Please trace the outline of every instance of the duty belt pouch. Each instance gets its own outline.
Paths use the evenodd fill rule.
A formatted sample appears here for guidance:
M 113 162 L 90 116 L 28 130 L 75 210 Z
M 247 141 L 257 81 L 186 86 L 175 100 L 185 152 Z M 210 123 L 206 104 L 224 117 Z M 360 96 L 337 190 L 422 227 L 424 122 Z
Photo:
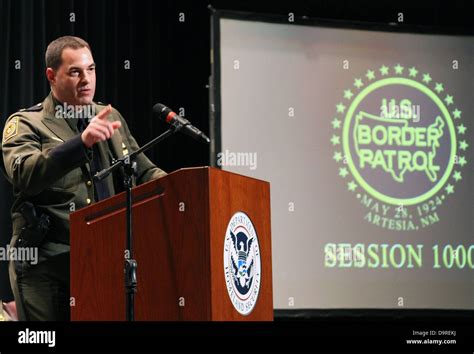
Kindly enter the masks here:
M 48 215 L 44 214 L 38 217 L 35 208 L 33 204 L 29 202 L 25 202 L 21 208 L 20 211 L 26 221 L 26 226 L 22 228 L 17 242 L 17 247 L 37 247 L 41 245 L 43 241 L 49 230 L 50 223 L 50 219 Z

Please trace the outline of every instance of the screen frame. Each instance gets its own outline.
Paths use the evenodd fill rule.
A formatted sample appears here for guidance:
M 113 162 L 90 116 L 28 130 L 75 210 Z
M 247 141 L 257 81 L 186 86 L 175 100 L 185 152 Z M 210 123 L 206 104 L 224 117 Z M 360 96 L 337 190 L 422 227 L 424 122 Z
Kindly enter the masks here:
M 210 166 L 221 169 L 217 164 L 217 154 L 222 148 L 221 121 L 222 105 L 221 99 L 220 24 L 220 19 L 230 19 L 244 21 L 283 24 L 289 24 L 287 16 L 267 13 L 257 13 L 228 10 L 221 10 L 210 7 L 211 14 L 210 19 L 210 47 L 211 75 L 209 79 L 209 129 L 211 141 L 210 148 Z M 274 309 L 275 320 L 305 320 L 324 317 L 349 318 L 367 317 L 372 318 L 417 318 L 422 319 L 431 318 L 466 319 L 474 317 L 474 309 L 441 309 L 385 308 L 375 309 L 353 308 L 336 309 L 322 308 L 312 309 Z M 348 29 L 398 33 L 405 33 L 435 35 L 446 35 L 468 37 L 474 37 L 474 28 L 456 27 L 445 28 L 429 26 L 392 23 L 360 22 L 352 21 L 330 20 L 305 16 L 299 17 L 295 15 L 292 24 L 305 26 L 341 29 Z

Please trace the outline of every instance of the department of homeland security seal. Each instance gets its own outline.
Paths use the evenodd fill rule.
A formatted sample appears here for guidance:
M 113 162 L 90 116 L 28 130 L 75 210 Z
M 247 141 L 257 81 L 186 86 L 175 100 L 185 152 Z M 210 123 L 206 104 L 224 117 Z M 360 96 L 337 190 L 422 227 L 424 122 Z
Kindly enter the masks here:
M 413 66 L 409 68 L 398 64 L 391 67 L 383 65 L 354 80 L 353 87 L 344 91 L 344 98 L 336 106 L 336 113 L 332 120 L 333 135 L 330 140 L 333 147 L 333 158 L 339 165 L 339 176 L 346 181 L 347 189 L 354 194 L 363 206 L 367 208 L 364 218 L 367 222 L 386 229 L 401 231 L 417 230 L 439 222 L 438 210 L 447 196 L 454 193 L 456 184 L 462 182 L 462 170 L 467 162 L 465 155 L 469 145 L 465 137 L 467 129 L 461 120 L 462 112 L 456 106 L 453 96 L 447 93 L 443 84 L 432 79 L 429 73 L 422 73 Z
M 254 227 L 249 217 L 244 212 L 237 212 L 232 216 L 227 227 L 224 244 L 224 269 L 226 285 L 230 299 L 236 310 L 243 315 L 248 315 L 254 308 L 258 298 L 261 281 L 261 264 L 258 238 Z

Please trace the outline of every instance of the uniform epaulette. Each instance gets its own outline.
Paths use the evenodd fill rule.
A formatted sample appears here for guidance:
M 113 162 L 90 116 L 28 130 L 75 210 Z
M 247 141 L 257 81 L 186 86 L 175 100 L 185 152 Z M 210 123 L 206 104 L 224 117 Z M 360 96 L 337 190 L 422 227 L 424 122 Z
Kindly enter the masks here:
M 41 111 L 43 108 L 42 103 L 38 103 L 38 104 L 28 108 L 24 108 L 19 110 L 21 112 L 26 112 Z

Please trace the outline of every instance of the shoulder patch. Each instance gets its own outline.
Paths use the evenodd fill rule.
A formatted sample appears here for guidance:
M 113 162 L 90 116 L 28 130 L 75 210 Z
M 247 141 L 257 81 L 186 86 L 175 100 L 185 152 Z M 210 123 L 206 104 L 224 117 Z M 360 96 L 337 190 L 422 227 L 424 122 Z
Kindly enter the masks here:
M 3 136 L 3 143 L 7 142 L 9 139 L 17 135 L 18 133 L 19 121 L 20 117 L 19 116 L 15 116 L 7 123 L 4 129 Z

